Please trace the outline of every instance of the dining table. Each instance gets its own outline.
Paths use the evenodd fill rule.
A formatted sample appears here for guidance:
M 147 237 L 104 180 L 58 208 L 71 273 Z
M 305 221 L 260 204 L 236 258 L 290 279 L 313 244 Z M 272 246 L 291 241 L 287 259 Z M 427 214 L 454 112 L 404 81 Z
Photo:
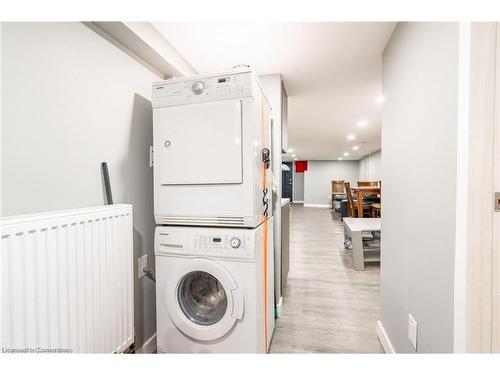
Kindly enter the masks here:
M 355 187 L 351 188 L 352 192 L 357 194 L 357 207 L 358 205 L 357 211 L 358 217 L 361 218 L 363 217 L 363 196 L 372 195 L 380 195 L 381 193 L 381 188 L 377 186 L 361 186 L 359 187 Z

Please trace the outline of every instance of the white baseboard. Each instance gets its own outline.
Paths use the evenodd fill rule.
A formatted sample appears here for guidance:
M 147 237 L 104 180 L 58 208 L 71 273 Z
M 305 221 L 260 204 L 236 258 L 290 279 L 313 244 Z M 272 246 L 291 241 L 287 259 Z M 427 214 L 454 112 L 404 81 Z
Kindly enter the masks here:
M 304 203 L 304 207 L 322 208 L 328 208 L 331 206 L 328 204 L 314 204 Z
M 377 322 L 377 326 L 376 330 L 378 338 L 386 354 L 394 354 L 396 353 L 387 333 L 384 328 L 382 323 L 379 319 Z
M 157 348 L 157 344 L 156 339 L 157 335 L 156 333 L 150 337 L 142 346 L 141 348 L 136 349 L 136 353 L 141 354 L 148 354 L 155 353 Z
M 294 200 L 294 201 L 290 203 L 304 203 L 304 201 L 302 200 Z
M 280 297 L 278 304 L 276 305 L 277 313 L 277 317 L 280 318 L 282 314 L 283 302 L 283 297 Z

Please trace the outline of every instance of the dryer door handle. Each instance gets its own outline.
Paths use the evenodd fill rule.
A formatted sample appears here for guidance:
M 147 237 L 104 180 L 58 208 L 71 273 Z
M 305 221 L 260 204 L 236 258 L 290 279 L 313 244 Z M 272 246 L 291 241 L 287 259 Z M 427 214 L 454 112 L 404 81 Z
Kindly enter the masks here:
M 243 293 L 241 289 L 240 288 L 236 288 L 236 289 L 231 290 L 233 303 L 232 313 L 232 317 L 236 319 L 240 319 L 243 317 L 244 309 L 244 302 Z

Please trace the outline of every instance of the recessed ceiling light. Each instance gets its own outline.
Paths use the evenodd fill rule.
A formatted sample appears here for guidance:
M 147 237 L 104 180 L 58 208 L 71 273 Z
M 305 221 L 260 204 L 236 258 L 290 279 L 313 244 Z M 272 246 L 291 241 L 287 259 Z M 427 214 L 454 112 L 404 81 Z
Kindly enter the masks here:
M 356 136 L 354 135 L 356 134 L 349 134 L 348 136 L 347 134 L 347 139 L 350 140 L 354 140 Z
M 338 157 L 338 160 L 343 160 L 343 158 L 342 157 Z
M 295 158 L 296 156 L 296 154 L 294 154 L 291 156 Z
M 360 127 L 364 127 L 368 125 L 368 124 L 367 120 L 361 120 L 358 122 L 358 126 Z
M 380 103 L 384 103 L 386 98 L 385 97 L 384 95 L 380 95 L 376 98 L 376 102 L 382 104 Z
M 349 153 L 348 152 L 344 152 L 344 154 L 343 155 L 347 157 L 348 155 L 349 157 Z
M 358 150 L 359 148 L 360 147 L 356 145 L 351 148 L 354 150 Z
M 293 151 L 292 147 L 291 149 L 290 147 L 288 150 L 289 153 L 292 153 Z

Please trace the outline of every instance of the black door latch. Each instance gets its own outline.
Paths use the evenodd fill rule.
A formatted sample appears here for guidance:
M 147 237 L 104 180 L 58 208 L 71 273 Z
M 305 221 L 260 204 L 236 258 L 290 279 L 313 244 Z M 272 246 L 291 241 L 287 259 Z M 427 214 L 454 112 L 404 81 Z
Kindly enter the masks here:
M 265 165 L 265 168 L 268 169 L 269 169 L 270 165 L 270 150 L 267 148 L 263 148 L 262 151 L 262 160 Z

